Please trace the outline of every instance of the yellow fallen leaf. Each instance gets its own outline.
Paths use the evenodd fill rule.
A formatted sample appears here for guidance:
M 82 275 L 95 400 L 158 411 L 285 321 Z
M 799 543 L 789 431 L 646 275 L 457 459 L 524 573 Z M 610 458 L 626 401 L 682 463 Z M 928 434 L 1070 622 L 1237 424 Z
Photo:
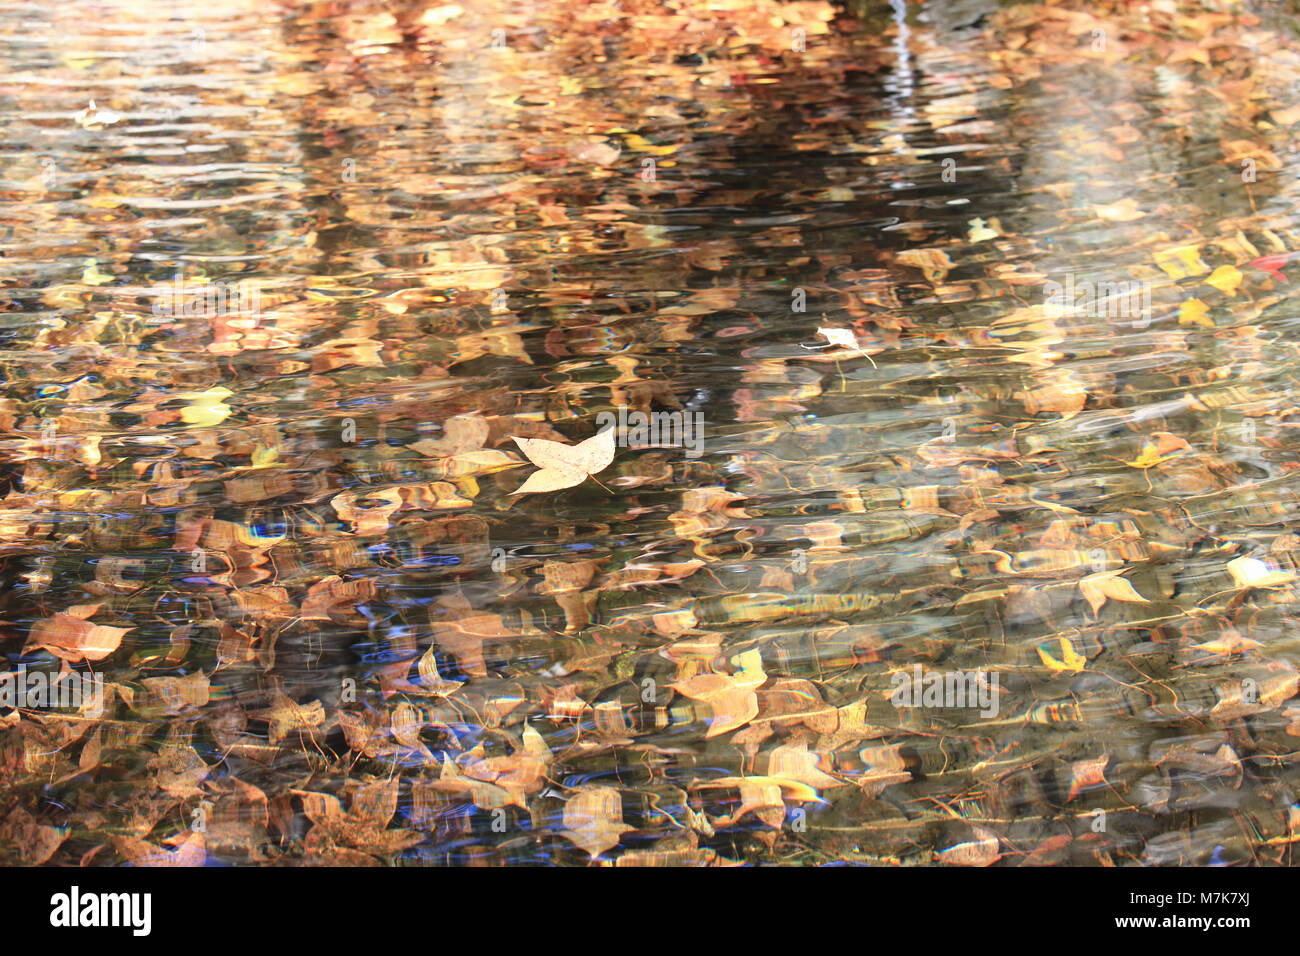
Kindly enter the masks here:
M 759 649 L 734 656 L 732 662 L 739 671 L 733 675 L 706 673 L 669 685 L 677 692 L 687 697 L 710 704 L 713 714 L 706 737 L 713 737 L 744 725 L 758 715 L 759 710 L 756 689 L 766 681 L 766 675 L 762 668 Z
M 579 161 L 590 162 L 602 166 L 608 166 L 618 161 L 622 151 L 603 142 L 589 142 L 578 145 L 571 150 L 571 155 Z
M 1056 673 L 1080 673 L 1086 665 L 1086 659 L 1075 650 L 1071 642 L 1066 638 L 1059 638 L 1058 642 L 1062 652 L 1062 657 L 1059 661 L 1046 651 L 1044 647 L 1048 642 L 1038 646 L 1038 653 L 1044 664 L 1052 671 Z
M 1163 250 L 1154 255 L 1156 264 L 1174 280 L 1186 277 L 1204 275 L 1211 270 L 1200 258 L 1198 244 L 1190 244 Z
M 1185 300 L 1181 305 L 1179 311 L 1179 325 L 1194 324 L 1212 328 L 1216 326 L 1208 314 L 1208 308 L 1204 302 L 1196 298 Z
M 233 395 L 231 391 L 221 386 L 218 386 L 201 393 L 191 393 L 185 397 L 192 403 L 181 409 L 181 419 L 189 425 L 212 427 L 226 419 L 232 413 L 232 407 L 223 403 L 224 399 Z
M 252 467 L 257 468 L 261 468 L 269 466 L 278 459 L 278 447 L 267 447 L 259 444 L 252 453 L 251 458 Z
M 992 864 L 1000 857 L 998 837 L 992 832 L 980 827 L 972 826 L 975 840 L 958 844 L 936 853 L 938 862 L 949 865 L 984 867 Z
M 1200 651 L 1218 655 L 1229 655 L 1257 649 L 1264 646 L 1259 642 L 1245 637 L 1234 629 L 1230 629 L 1218 638 L 1191 646 L 1189 650 Z
M 436 440 L 427 439 L 412 443 L 411 448 L 423 455 L 434 457 L 448 457 L 482 448 L 489 435 L 489 426 L 486 418 L 476 411 L 449 417 L 443 424 L 443 437 Z
M 420 24 L 437 27 L 445 25 L 446 23 L 463 15 L 464 9 L 458 4 L 444 4 L 427 10 L 420 16 Z
M 1213 271 L 1213 273 L 1204 280 L 1205 284 L 1210 285 L 1230 296 L 1234 296 L 1243 279 L 1243 275 L 1238 269 L 1231 265 L 1221 265 Z
M 666 156 L 671 154 L 677 149 L 677 145 L 659 146 L 653 144 L 636 134 L 629 133 L 624 135 L 624 141 L 629 148 L 659 156 Z
M 520 449 L 540 470 L 532 474 L 513 494 L 535 493 L 558 490 L 578 485 L 588 477 L 597 474 L 612 463 L 615 452 L 615 436 L 613 427 L 609 427 L 575 446 L 547 440 L 510 436 Z
M 932 249 L 908 249 L 900 252 L 894 257 L 897 264 L 921 269 L 930 282 L 941 281 L 954 266 L 945 250 Z
M 1284 109 L 1272 110 L 1271 115 L 1272 119 L 1278 124 L 1284 126 L 1290 126 L 1300 122 L 1300 105 L 1295 105 Z
M 1013 396 L 1023 401 L 1029 414 L 1037 414 L 1042 411 L 1059 412 L 1071 418 L 1081 411 L 1087 403 L 1088 395 L 1086 388 L 1068 373 L 1056 383 L 1015 393 Z
M 75 117 L 76 124 L 86 129 L 94 130 L 101 129 L 107 126 L 116 124 L 122 120 L 122 115 L 110 109 L 100 110 L 93 99 L 89 101 L 89 106 Z
M 1145 442 L 1137 459 L 1124 462 L 1127 466 L 1144 469 L 1153 467 L 1176 456 L 1172 454 L 1168 455 L 1161 455 L 1156 445 L 1152 442 Z

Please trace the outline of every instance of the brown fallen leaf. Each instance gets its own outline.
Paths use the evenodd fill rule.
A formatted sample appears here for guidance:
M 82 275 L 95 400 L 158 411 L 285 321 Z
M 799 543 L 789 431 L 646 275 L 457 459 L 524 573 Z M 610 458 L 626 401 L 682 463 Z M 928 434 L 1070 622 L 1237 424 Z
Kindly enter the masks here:
M 618 845 L 622 834 L 633 829 L 623 823 L 621 795 L 616 788 L 600 786 L 583 786 L 565 804 L 563 815 L 563 836 L 585 851 L 594 859 L 604 852 Z
M 423 840 L 423 835 L 405 830 L 387 830 L 388 825 L 396 811 L 401 778 L 395 777 L 390 780 L 377 780 L 357 786 L 352 793 L 350 809 L 345 813 L 339 798 L 331 794 L 307 791 L 292 791 L 302 798 L 304 814 L 333 842 L 346 844 L 381 856 L 399 851 Z
M 149 693 L 148 706 L 164 714 L 171 715 L 178 714 L 188 708 L 202 708 L 208 703 L 210 692 L 210 680 L 201 669 L 197 673 L 184 677 L 167 677 L 145 678 L 141 682 L 145 689 Z
M 106 658 L 120 647 L 123 636 L 135 628 L 122 628 L 90 624 L 88 620 L 102 605 L 74 606 L 66 611 L 36 622 L 32 627 L 26 647 L 42 648 L 69 662 L 96 661 Z
M 324 725 L 325 715 L 323 703 L 319 700 L 314 700 L 306 704 L 299 704 L 278 690 L 274 696 L 271 706 L 263 710 L 250 712 L 249 716 L 269 723 L 268 737 L 272 743 L 279 743 L 293 730 L 307 730 Z
M 0 844 L 15 849 L 23 866 L 38 866 L 46 863 L 62 844 L 68 835 L 70 828 L 41 824 L 29 813 L 21 807 L 15 807 L 0 824 Z
M 439 439 L 426 439 L 412 443 L 409 447 L 420 454 L 437 458 L 452 458 L 481 450 L 489 437 L 490 427 L 488 420 L 477 411 L 450 417 L 443 424 L 443 437 Z
M 758 700 L 756 689 L 766 681 L 766 675 L 762 669 L 758 650 L 737 655 L 742 665 L 740 672 L 735 675 L 704 673 L 671 685 L 672 689 L 692 699 L 707 703 L 712 709 L 713 715 L 706 737 L 713 737 L 744 725 L 758 715 Z
M 113 836 L 112 841 L 118 853 L 133 866 L 152 867 L 196 867 L 205 865 L 207 857 L 204 835 L 200 832 L 192 831 L 171 851 L 141 839 L 129 836 Z

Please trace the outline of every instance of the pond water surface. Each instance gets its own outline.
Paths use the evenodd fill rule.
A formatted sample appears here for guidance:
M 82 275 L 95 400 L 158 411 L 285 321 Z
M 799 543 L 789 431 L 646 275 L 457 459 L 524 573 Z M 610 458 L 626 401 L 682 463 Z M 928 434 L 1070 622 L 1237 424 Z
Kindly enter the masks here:
M 859 10 L 767 0 L 393 4 L 63 0 L 2 6 L 0 225 L 0 620 L 8 672 L 70 670 L 103 692 L 97 706 L 0 708 L 0 857 L 10 862 L 529 864 L 1287 864 L 1296 833 L 1300 411 L 1293 388 L 1300 341 L 1296 15 L 1285 3 L 867 3 Z M 512 437 L 579 443 L 613 419 L 617 444 L 608 467 L 570 487 L 514 495 L 534 469 Z

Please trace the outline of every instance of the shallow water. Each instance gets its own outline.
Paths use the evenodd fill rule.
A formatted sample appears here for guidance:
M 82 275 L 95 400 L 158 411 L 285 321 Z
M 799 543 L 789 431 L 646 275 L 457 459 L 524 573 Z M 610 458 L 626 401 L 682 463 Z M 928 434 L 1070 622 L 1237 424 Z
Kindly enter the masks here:
M 104 865 L 169 855 L 177 863 L 904 863 L 987 864 L 1288 863 L 1295 822 L 1297 535 L 1296 275 L 1295 12 L 1282 3 L 1106 5 L 868 4 L 854 17 L 819 3 L 608 4 L 99 3 L 0 6 L 3 222 L 0 298 L 0 548 L 8 668 L 99 675 L 105 708 L 4 710 L 0 843 L 5 860 Z M 568 489 L 512 495 L 532 470 L 511 436 L 581 442 L 620 410 L 703 424 L 657 442 L 623 432 L 610 467 Z M 968 699 L 898 700 L 901 678 L 972 674 Z M 1109 299 L 1052 300 L 1049 284 L 1120 283 Z

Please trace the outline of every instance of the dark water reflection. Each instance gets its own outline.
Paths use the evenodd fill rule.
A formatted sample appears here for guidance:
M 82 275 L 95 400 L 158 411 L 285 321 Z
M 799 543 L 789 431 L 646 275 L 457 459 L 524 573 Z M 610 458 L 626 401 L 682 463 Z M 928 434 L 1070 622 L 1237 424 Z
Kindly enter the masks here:
M 4 218 L 0 374 L 5 649 L 11 668 L 55 669 L 49 638 L 89 640 L 69 608 L 103 628 L 131 628 L 109 654 L 62 653 L 111 684 L 102 719 L 30 708 L 6 719 L 1 810 L 5 858 L 110 864 L 171 852 L 182 862 L 674 862 L 1289 863 L 1296 712 L 1295 304 L 1284 272 L 1296 235 L 1296 163 L 1287 126 L 1300 60 L 1280 4 L 1152 4 L 1149 17 L 1086 3 L 1048 13 L 982 3 L 868 5 L 855 20 L 818 3 L 462 5 L 73 3 L 3 7 Z M 509 436 L 585 440 L 618 408 L 702 416 L 703 450 L 621 447 L 599 480 L 540 495 L 510 495 L 530 472 Z M 897 677 L 915 669 L 996 679 L 996 709 L 891 705 Z M 1134 299 L 1053 311 L 1049 283 L 1133 283 Z M 820 328 L 850 331 L 859 347 L 829 346 Z M 178 274 L 181 308 L 159 308 Z

